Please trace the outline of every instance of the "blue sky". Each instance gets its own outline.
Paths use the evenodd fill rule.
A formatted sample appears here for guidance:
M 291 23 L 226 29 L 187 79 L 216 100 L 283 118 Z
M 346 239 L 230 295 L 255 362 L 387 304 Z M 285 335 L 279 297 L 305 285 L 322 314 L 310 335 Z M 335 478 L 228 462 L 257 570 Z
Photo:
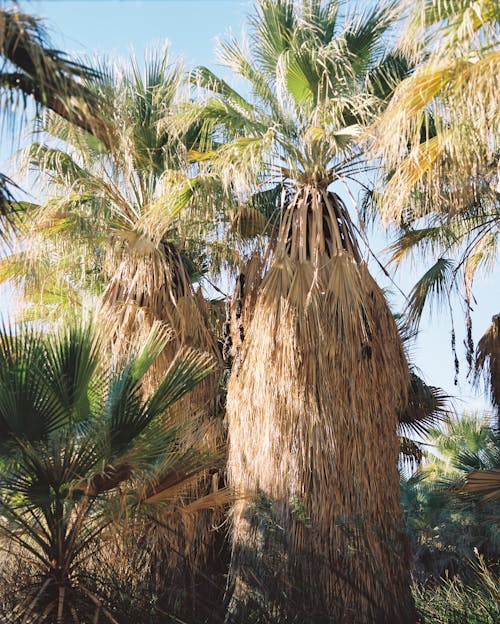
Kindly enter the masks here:
M 45 17 L 55 46 L 71 54 L 104 55 L 111 59 L 128 58 L 133 51 L 140 60 L 147 49 L 159 49 L 169 40 L 173 56 L 182 55 L 189 66 L 204 64 L 218 70 L 214 51 L 216 37 L 232 32 L 239 35 L 252 8 L 252 0 L 26 0 L 19 2 L 24 10 Z M 461 399 L 456 406 L 460 410 L 467 405 L 484 405 L 472 392 L 462 372 L 459 388 L 453 386 L 453 360 L 450 347 L 450 322 L 445 310 L 425 318 L 421 333 L 412 352 L 413 360 L 421 370 L 428 383 L 440 386 Z M 492 315 L 500 312 L 500 273 L 497 267 L 496 272 L 479 281 L 475 293 L 477 302 L 473 314 L 474 337 L 476 341 L 488 326 Z M 408 293 L 416 279 L 423 271 L 423 266 L 417 263 L 413 268 L 406 267 L 396 273 L 395 280 L 402 290 Z M 465 367 L 464 350 L 462 346 L 464 321 L 460 303 L 455 301 L 455 322 L 457 333 L 457 345 L 463 371 Z M 379 232 L 373 236 L 372 245 L 375 252 L 385 247 L 384 235 Z M 7 309 L 9 294 L 4 292 L 0 307 Z M 356 4 L 362 11 L 371 0 L 359 0 Z M 6 158 L 5 147 L 0 154 L 0 161 Z
M 173 54 L 183 56 L 189 65 L 215 64 L 214 46 L 215 38 L 231 29 L 236 33 L 240 32 L 252 5 L 251 0 L 46 0 L 24 0 L 20 4 L 31 12 L 47 18 L 57 43 L 62 42 L 64 50 L 104 53 L 110 57 L 127 56 L 133 50 L 140 59 L 148 47 L 159 48 L 168 38 Z

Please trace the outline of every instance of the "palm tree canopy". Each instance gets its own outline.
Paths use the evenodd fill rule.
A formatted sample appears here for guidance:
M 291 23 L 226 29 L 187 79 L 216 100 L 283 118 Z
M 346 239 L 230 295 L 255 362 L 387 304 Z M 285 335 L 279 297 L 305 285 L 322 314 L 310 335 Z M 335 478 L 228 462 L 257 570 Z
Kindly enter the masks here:
M 193 78 L 199 86 L 210 91 L 214 96 L 197 108 L 207 135 L 227 139 L 218 150 L 202 154 L 194 152 L 193 157 L 220 163 L 226 182 L 246 199 L 250 188 L 256 190 L 256 171 L 261 180 L 264 170 L 266 184 L 282 182 L 327 186 L 336 179 L 349 179 L 357 170 L 359 151 L 356 147 L 362 130 L 397 84 L 397 80 L 408 72 L 408 64 L 402 55 L 387 53 L 384 38 L 394 24 L 395 6 L 373 7 L 357 15 L 343 13 L 340 2 L 303 2 L 260 0 L 250 21 L 251 31 L 248 45 L 244 46 L 234 38 L 220 44 L 220 56 L 223 63 L 237 75 L 245 79 L 252 96 L 251 102 L 206 68 L 199 68 Z
M 416 68 L 396 89 L 391 101 L 375 125 L 375 153 L 382 157 L 386 174 L 381 181 L 376 203 L 379 212 L 386 223 L 395 223 L 401 226 L 400 237 L 390 248 L 393 262 L 398 263 L 415 251 L 427 259 L 431 253 L 436 260 L 418 282 L 411 294 L 408 312 L 412 322 L 418 323 L 426 302 L 433 299 L 438 303 L 446 299 L 464 283 L 463 296 L 470 305 L 474 278 L 480 269 L 492 270 L 497 258 L 499 224 L 499 147 L 500 108 L 498 101 L 500 66 L 500 9 L 496 0 L 450 2 L 438 0 L 427 0 L 409 6 L 401 49 L 414 56 Z M 468 356 L 472 360 L 472 344 Z
M 186 173 L 184 141 L 191 142 L 189 131 L 181 136 L 170 131 L 168 123 L 179 97 L 183 74 L 180 63 L 171 63 L 167 51 L 148 59 L 143 73 L 134 60 L 128 70 L 111 70 L 103 64 L 95 81 L 86 84 L 100 104 L 101 118 L 105 120 L 107 133 L 104 141 L 54 115 L 44 118 L 45 140 L 31 145 L 26 154 L 26 163 L 37 172 L 39 184 L 45 184 L 47 199 L 41 206 L 23 203 L 21 216 L 30 240 L 30 252 L 13 254 L 2 260 L 1 279 L 14 279 L 32 301 L 45 302 L 44 312 L 58 312 L 64 303 L 84 302 L 103 289 L 124 258 L 139 260 L 151 254 L 158 265 L 173 242 L 179 243 L 188 255 L 194 245 L 195 253 L 201 248 L 179 232 L 179 212 L 194 203 L 193 198 L 199 190 L 197 180 Z M 182 282 L 188 279 L 189 268 L 186 262 L 185 275 L 176 276 Z M 198 213 L 197 223 L 208 222 L 208 216 Z M 178 283 L 176 289 L 186 288 L 186 284 Z M 204 186 L 205 197 L 211 197 Z
M 499 47 L 500 9 L 495 0 L 449 2 L 440 0 L 426 0 L 409 7 L 402 48 L 413 53 L 417 63 L 415 71 L 398 86 L 390 103 L 378 123 L 377 146 L 391 177 L 380 198 L 382 215 L 386 221 L 402 222 L 410 203 L 414 217 L 440 212 L 451 214 L 470 209 L 471 204 L 480 200 L 491 205 L 498 205 L 498 128 L 500 124 L 500 108 L 498 104 L 500 53 Z

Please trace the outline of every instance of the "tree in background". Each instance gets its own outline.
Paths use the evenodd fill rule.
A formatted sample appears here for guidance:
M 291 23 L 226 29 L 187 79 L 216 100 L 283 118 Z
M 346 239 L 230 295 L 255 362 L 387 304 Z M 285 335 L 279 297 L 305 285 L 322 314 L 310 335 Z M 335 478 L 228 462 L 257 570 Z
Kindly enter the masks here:
M 417 472 L 410 477 L 402 479 L 402 499 L 415 552 L 415 571 L 417 579 L 424 581 L 432 577 L 436 580 L 447 575 L 458 575 L 463 579 L 469 579 L 473 574 L 473 562 L 476 549 L 488 564 L 498 562 L 500 535 L 496 520 L 499 508 L 493 497 L 483 499 L 482 492 L 478 494 L 464 492 L 463 483 L 467 483 L 469 476 L 479 470 L 486 472 L 499 468 L 498 435 L 491 426 L 487 416 L 465 413 L 445 419 L 440 427 L 430 428 L 425 441 L 426 449 L 424 460 Z

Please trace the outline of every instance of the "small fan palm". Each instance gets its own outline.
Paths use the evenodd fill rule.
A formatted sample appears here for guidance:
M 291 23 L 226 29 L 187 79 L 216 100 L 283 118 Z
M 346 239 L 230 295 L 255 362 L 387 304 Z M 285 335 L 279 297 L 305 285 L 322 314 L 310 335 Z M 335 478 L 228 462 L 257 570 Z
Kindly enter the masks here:
M 126 516 L 129 520 L 146 508 L 152 513 L 163 508 L 206 467 L 206 458 L 182 444 L 183 431 L 168 418 L 168 412 L 177 401 L 211 372 L 213 363 L 209 356 L 186 350 L 180 351 L 149 398 L 143 396 L 142 379 L 169 338 L 168 332 L 156 326 L 142 351 L 129 359 L 120 369 L 111 369 L 103 356 L 103 345 L 92 328 L 77 326 L 50 336 L 25 327 L 14 334 L 4 328 L 0 334 L 0 461 L 2 465 L 0 480 L 0 538 L 3 550 L 10 548 L 13 555 L 25 562 L 23 579 L 19 580 L 13 595 L 17 604 L 8 615 L 16 621 L 89 622 L 115 621 L 110 611 L 86 585 L 82 571 L 84 562 L 99 548 L 99 539 L 108 526 Z M 7 585 L 12 579 L 2 578 Z

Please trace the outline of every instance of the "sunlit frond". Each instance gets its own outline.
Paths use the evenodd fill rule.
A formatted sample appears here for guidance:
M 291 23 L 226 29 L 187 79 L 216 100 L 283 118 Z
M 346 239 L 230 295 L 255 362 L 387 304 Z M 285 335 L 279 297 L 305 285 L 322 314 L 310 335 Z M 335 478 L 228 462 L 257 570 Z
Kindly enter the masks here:
M 429 297 L 432 296 L 431 303 L 440 304 L 447 304 L 452 289 L 454 285 L 455 275 L 455 264 L 452 260 L 444 258 L 440 258 L 419 280 L 412 289 L 407 306 L 406 313 L 411 324 L 417 325 L 420 321 L 426 303 Z
M 466 209 L 471 197 L 489 196 L 495 203 L 495 190 L 486 186 L 478 187 L 475 181 L 482 176 L 495 176 L 497 171 L 498 134 L 496 130 L 500 125 L 500 111 L 497 97 L 500 87 L 500 53 L 498 46 L 500 15 L 498 4 L 489 0 L 480 3 L 470 0 L 456 3 L 430 0 L 410 8 L 403 49 L 411 49 L 420 63 L 414 72 L 398 86 L 391 101 L 376 126 L 376 147 L 392 177 L 384 197 L 382 213 L 385 220 L 399 222 L 413 194 L 417 191 L 421 197 L 421 204 L 430 204 L 435 212 L 448 211 L 447 194 L 453 193 L 453 208 L 455 212 Z

